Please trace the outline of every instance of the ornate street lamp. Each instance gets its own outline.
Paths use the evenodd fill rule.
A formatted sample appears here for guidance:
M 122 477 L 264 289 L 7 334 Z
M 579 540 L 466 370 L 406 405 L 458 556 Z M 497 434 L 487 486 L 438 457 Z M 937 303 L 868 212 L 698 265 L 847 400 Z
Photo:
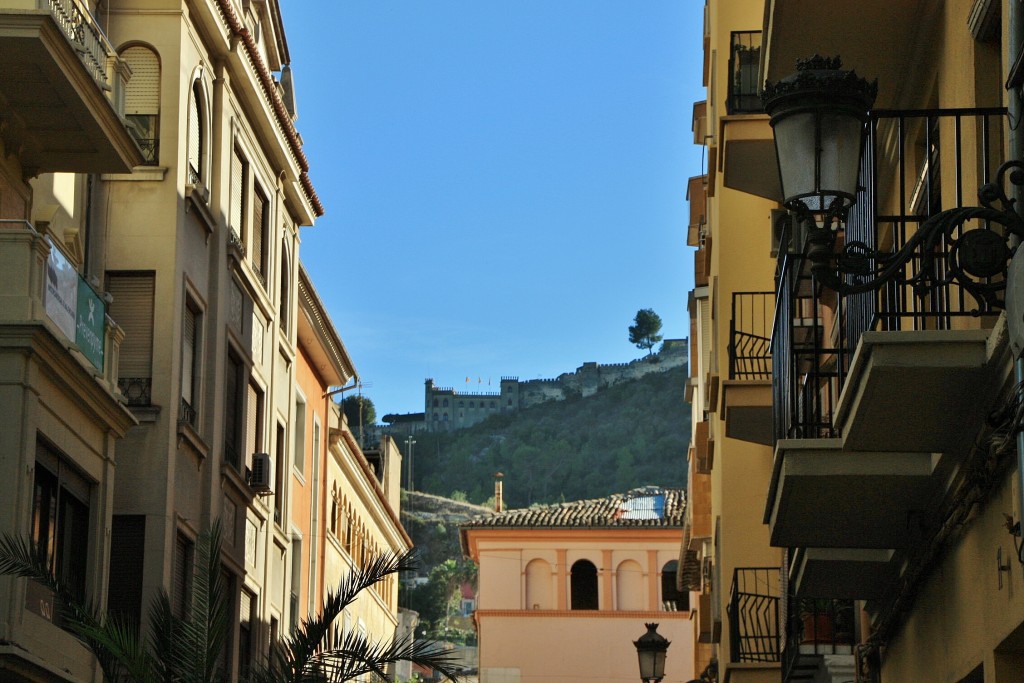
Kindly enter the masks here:
M 658 683 L 664 678 L 666 653 L 671 642 L 656 632 L 658 624 L 654 623 L 646 623 L 647 632 L 634 642 L 638 656 L 641 680 L 647 683 Z
M 1024 185 L 1024 163 L 1009 160 L 997 170 L 995 180 L 979 188 L 979 206 L 948 209 L 927 218 L 897 251 L 879 251 L 875 245 L 848 239 L 836 250 L 836 233 L 855 200 L 869 112 L 877 93 L 877 83 L 858 77 L 853 71 L 841 70 L 841 59 L 817 56 L 797 62 L 797 72 L 775 83 L 766 83 L 762 96 L 774 133 L 784 204 L 792 213 L 796 238 L 793 244 L 802 252 L 806 235 L 806 255 L 817 283 L 846 295 L 874 290 L 898 277 L 920 297 L 926 297 L 943 285 L 954 283 L 970 293 L 985 310 L 1002 308 L 1007 266 L 1012 253 L 1009 237 L 1024 238 L 1024 222 L 1004 189 L 1005 182 Z M 907 274 L 908 263 L 914 273 Z
M 877 94 L 877 80 L 870 83 L 851 71 L 841 70 L 841 59 L 816 56 L 798 61 L 795 73 L 775 83 L 766 83 L 762 98 L 774 132 L 779 170 L 785 206 L 793 211 L 821 216 L 826 219 L 843 219 L 855 201 L 867 116 Z

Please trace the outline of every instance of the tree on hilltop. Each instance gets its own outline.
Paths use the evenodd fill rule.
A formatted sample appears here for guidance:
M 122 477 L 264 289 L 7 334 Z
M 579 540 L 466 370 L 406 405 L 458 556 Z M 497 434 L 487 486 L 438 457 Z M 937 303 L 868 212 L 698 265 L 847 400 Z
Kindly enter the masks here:
M 633 325 L 629 326 L 629 341 L 641 349 L 646 349 L 650 355 L 655 344 L 661 341 L 663 337 L 660 333 L 662 326 L 662 320 L 651 308 L 639 310 L 636 314 Z

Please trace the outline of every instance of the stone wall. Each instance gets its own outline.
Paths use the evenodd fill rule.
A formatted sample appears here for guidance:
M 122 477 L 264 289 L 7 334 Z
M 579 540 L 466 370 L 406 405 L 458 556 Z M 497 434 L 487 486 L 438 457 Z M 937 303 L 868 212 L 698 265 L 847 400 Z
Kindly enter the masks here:
M 420 421 L 413 425 L 409 420 L 420 414 L 404 416 L 401 425 L 396 421 L 389 427 L 383 427 L 384 432 L 399 431 L 403 434 L 410 434 L 420 430 L 437 431 L 451 431 L 475 425 L 493 414 L 513 412 L 552 401 L 591 396 L 605 388 L 652 373 L 663 372 L 688 364 L 688 340 L 665 340 L 659 352 L 627 363 L 605 364 L 586 362 L 571 373 L 564 373 L 556 378 L 520 381 L 515 377 L 501 377 L 499 392 L 461 392 L 452 387 L 436 387 L 432 379 L 425 380 L 425 410 Z

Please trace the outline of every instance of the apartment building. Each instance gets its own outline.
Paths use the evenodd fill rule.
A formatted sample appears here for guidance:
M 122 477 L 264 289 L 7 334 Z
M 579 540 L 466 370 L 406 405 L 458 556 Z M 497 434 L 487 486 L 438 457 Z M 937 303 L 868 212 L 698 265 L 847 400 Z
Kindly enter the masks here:
M 375 552 L 407 550 L 412 544 L 397 519 L 400 454 L 389 439 L 369 455 L 362 452 L 330 397 L 356 377 L 355 368 L 299 260 L 300 230 L 323 213 L 297 131 L 287 43 L 277 0 L 0 0 L 0 112 L 4 153 L 0 169 L 0 271 L 6 286 L 0 309 L 4 436 L 0 458 L 8 504 L 0 514 L 0 531 L 30 536 L 61 569 L 76 577 L 78 592 L 137 624 L 145 624 L 147 608 L 159 590 L 166 590 L 177 615 L 187 610 L 195 540 L 216 519 L 223 526 L 222 574 L 228 585 L 233 628 L 223 660 L 225 680 L 235 680 L 320 604 L 322 594 Z M 52 597 L 34 583 L 0 576 L 0 679 L 20 681 L 96 681 L 101 673 L 83 645 L 61 629 Z M 390 580 L 364 596 L 339 625 L 360 630 L 374 640 L 390 638 L 397 622 L 397 585 Z
M 7 0 L 0 3 L 0 147 L 0 281 L 0 397 L 2 428 L 0 467 L 5 503 L 0 511 L 0 529 L 30 536 L 47 560 L 72 576 L 76 592 L 105 595 L 110 548 L 109 521 L 115 493 L 116 443 L 137 421 L 121 402 L 118 387 L 119 345 L 125 333 L 109 313 L 102 285 L 106 254 L 95 246 L 104 239 L 108 227 L 99 219 L 90 180 L 99 174 L 128 172 L 144 159 L 122 120 L 126 67 L 92 16 L 75 2 L 40 3 Z M 33 583 L 0 576 L 0 679 L 13 680 L 93 679 L 95 663 L 78 641 L 61 629 L 52 594 Z
M 695 401 L 718 399 L 718 417 L 695 429 L 694 460 L 711 471 L 711 526 L 711 612 L 729 605 L 717 647 L 718 677 L 747 676 L 745 639 L 758 629 L 728 624 L 751 594 L 775 601 L 771 658 L 783 680 L 938 681 L 1017 681 L 1024 662 L 1024 574 L 1020 557 L 1021 477 L 1017 445 L 1021 303 L 1013 285 L 1022 265 L 1011 257 L 1024 225 L 1012 204 L 1023 143 L 1015 124 L 1020 114 L 1023 20 L 1018 3 L 981 0 L 930 2 L 709 2 L 704 30 L 708 99 L 694 129 L 708 145 L 706 233 L 690 238 L 706 255 L 711 340 L 704 331 L 699 286 L 693 297 L 695 336 L 716 354 L 692 381 Z M 758 543 L 780 550 L 771 589 L 743 590 L 737 574 L 728 600 L 728 557 L 751 542 L 728 532 L 727 517 L 736 496 L 762 525 Z M 740 463 L 761 480 L 750 489 L 713 483 Z M 728 448 L 730 432 L 761 446 L 745 460 Z M 725 273 L 736 264 L 759 275 L 732 288 Z M 725 222 L 734 205 L 757 208 L 746 222 Z

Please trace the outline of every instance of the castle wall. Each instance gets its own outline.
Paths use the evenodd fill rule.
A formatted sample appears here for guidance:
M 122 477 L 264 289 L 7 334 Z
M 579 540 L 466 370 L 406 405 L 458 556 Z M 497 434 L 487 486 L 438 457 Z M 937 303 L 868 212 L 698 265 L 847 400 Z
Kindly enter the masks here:
M 470 427 L 495 414 L 513 412 L 552 401 L 591 396 L 604 389 L 622 382 L 638 379 L 650 373 L 662 372 L 688 364 L 688 340 L 665 340 L 659 353 L 625 363 L 603 365 L 595 362 L 587 362 L 571 373 L 564 373 L 557 378 L 520 381 L 515 377 L 501 377 L 499 392 L 461 392 L 452 387 L 436 387 L 432 379 L 425 380 L 425 397 L 423 422 L 414 427 L 405 423 L 384 428 L 388 432 L 396 428 L 410 433 L 423 429 L 430 431 L 448 431 Z

